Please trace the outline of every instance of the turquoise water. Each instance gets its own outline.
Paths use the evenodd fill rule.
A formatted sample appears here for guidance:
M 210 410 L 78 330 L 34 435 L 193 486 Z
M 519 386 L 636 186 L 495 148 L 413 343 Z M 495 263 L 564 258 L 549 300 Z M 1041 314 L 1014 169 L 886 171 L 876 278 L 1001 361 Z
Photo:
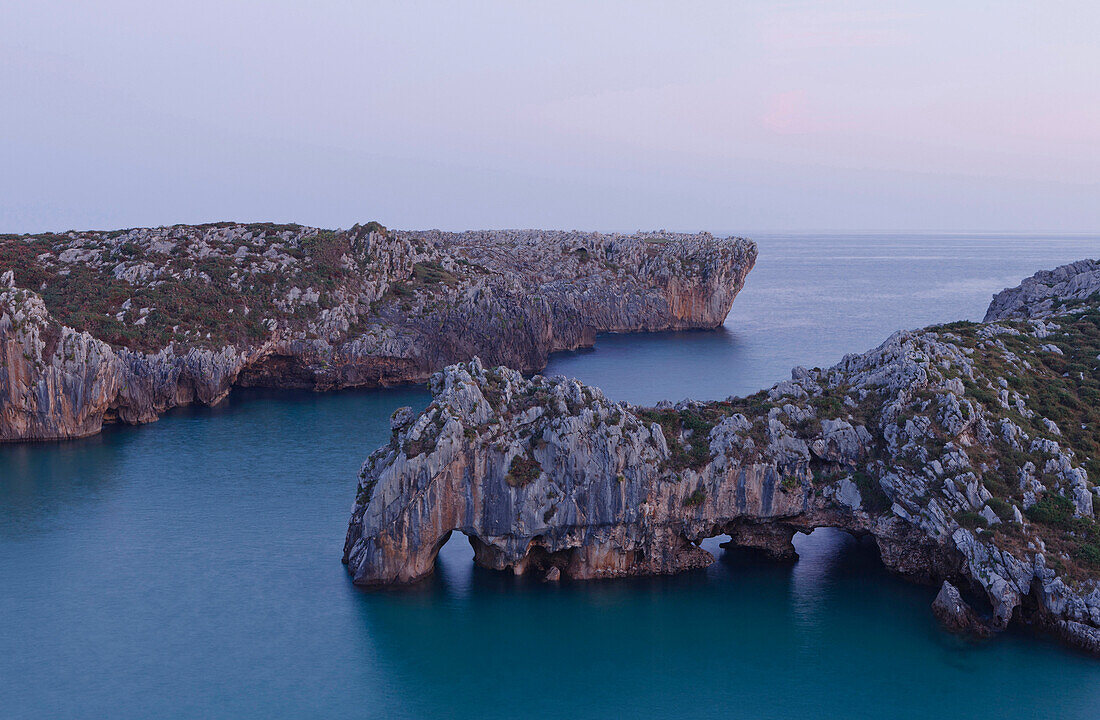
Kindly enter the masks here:
M 670 399 L 722 399 L 731 394 L 745 395 L 787 378 L 793 365 L 829 367 L 850 352 L 861 352 L 878 345 L 895 331 L 962 319 L 981 320 L 993 293 L 1016 284 L 1037 271 L 1087 257 L 1100 257 L 1100 236 L 1059 238 L 929 235 L 779 235 L 754 237 L 759 245 L 759 259 L 721 330 L 714 332 L 662 333 L 602 337 L 594 350 L 557 354 L 545 373 L 570 375 L 598 385 L 614 398 L 639 403 Z
M 339 559 L 359 463 L 388 436 L 388 415 L 395 407 L 427 403 L 423 388 L 331 394 L 240 392 L 218 408 L 182 408 L 150 426 L 112 429 L 92 439 L 58 444 L 0 447 L 0 718 L 580 718 L 584 717 L 907 718 L 1094 718 L 1100 715 L 1100 662 L 1021 631 L 976 644 L 941 633 L 927 609 L 936 589 L 903 583 L 883 571 L 872 548 L 828 529 L 797 540 L 802 559 L 794 565 L 774 565 L 722 554 L 709 570 L 678 577 L 552 586 L 472 568 L 470 547 L 459 537 L 444 548 L 436 577 L 411 592 L 363 592 L 350 585 Z M 847 351 L 870 348 L 896 328 L 982 315 L 991 293 L 1040 268 L 1100 252 L 1097 238 L 764 237 L 758 265 L 722 332 L 600 337 L 595 350 L 556 355 L 549 369 L 601 385 L 614 397 L 638 402 L 750 392 L 785 377 L 791 364 L 828 365 Z

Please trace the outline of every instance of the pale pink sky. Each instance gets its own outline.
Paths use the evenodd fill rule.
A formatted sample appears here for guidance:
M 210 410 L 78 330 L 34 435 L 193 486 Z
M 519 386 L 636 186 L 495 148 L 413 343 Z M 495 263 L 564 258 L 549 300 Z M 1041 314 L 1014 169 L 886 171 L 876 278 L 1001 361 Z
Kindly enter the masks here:
M 475 3 L 193 0 L 189 2 L 10 0 L 0 7 L 0 232 L 145 225 L 230 219 L 295 221 L 336 227 L 374 218 L 394 227 L 559 227 L 609 230 L 654 227 L 748 232 L 834 229 L 1100 232 L 1100 6 L 1091 2 L 913 2 Z

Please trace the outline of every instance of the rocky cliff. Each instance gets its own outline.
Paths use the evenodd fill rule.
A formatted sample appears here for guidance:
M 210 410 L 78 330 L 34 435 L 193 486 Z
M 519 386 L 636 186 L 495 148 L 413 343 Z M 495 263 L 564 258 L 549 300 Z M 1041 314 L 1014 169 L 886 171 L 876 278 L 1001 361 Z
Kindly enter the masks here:
M 1019 286 L 1007 289 L 995 295 L 984 318 L 985 322 L 1009 319 L 1022 319 L 1049 315 L 1069 306 L 1100 300 L 1100 260 L 1082 260 L 1050 270 L 1043 270 L 1024 280 Z
M 430 379 L 434 400 L 419 417 L 406 409 L 394 414 L 392 439 L 363 464 L 345 546 L 345 560 L 356 584 L 381 585 L 413 582 L 430 574 L 438 550 L 454 530 L 469 536 L 479 566 L 577 579 L 677 572 L 707 565 L 714 558 L 698 545 L 703 538 L 728 535 L 733 546 L 756 548 L 777 559 L 794 558 L 793 534 L 827 526 L 874 537 L 886 566 L 919 582 L 944 583 L 936 612 L 956 626 L 999 631 L 1013 621 L 1037 624 L 1091 650 L 1100 650 L 1100 532 L 1093 513 L 1100 473 L 1100 303 L 1083 300 L 1037 319 L 953 324 L 895 334 L 879 347 L 825 370 L 796 368 L 790 379 L 751 397 L 644 408 L 609 401 L 600 391 L 566 378 L 525 377 L 507 368 L 488 369 L 476 360 L 447 368 Z M 963 601 L 963 595 L 989 605 L 981 617 Z
M 604 234 L 553 231 L 421 232 L 389 231 L 374 223 L 339 232 L 292 225 L 222 224 L 0 238 L 0 441 L 78 437 L 97 432 L 104 422 L 147 423 L 169 408 L 190 402 L 216 403 L 236 385 L 327 389 L 421 381 L 447 364 L 476 356 L 529 373 L 543 367 L 550 352 L 592 344 L 597 333 L 718 327 L 722 323 L 756 258 L 755 244 L 742 239 L 668 233 Z

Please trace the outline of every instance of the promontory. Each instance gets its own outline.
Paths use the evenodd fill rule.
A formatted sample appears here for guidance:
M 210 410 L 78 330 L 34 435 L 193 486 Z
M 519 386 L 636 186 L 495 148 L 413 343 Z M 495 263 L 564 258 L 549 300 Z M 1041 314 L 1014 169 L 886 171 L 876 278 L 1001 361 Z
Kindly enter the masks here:
M 0 236 L 0 441 L 74 438 L 98 432 L 105 422 L 149 423 L 169 408 L 188 403 L 216 404 L 235 386 L 326 389 L 423 381 L 445 365 L 475 357 L 530 373 L 542 368 L 550 352 L 593 344 L 596 333 L 714 328 L 722 324 L 756 259 L 756 245 L 745 239 L 658 232 L 611 234 L 535 230 L 463 232 L 391 231 L 374 222 L 336 231 L 293 225 L 219 223 L 116 231 Z

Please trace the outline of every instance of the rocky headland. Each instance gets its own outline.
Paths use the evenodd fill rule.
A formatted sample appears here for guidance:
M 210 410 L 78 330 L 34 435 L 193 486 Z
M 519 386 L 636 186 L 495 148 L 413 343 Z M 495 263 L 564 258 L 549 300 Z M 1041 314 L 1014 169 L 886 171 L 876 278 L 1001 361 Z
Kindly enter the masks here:
M 468 536 L 478 565 L 556 580 L 673 573 L 706 566 L 715 559 L 698 544 L 707 537 L 730 536 L 729 545 L 756 549 L 778 560 L 794 559 L 793 535 L 824 526 L 874 538 L 886 567 L 914 581 L 942 585 L 934 612 L 951 627 L 988 635 L 1016 622 L 1038 626 L 1090 651 L 1100 652 L 1100 529 L 1095 520 L 1100 452 L 1100 279 L 1096 263 L 1082 262 L 1042 274 L 996 296 L 984 323 L 962 322 L 895 334 L 875 350 L 847 356 L 831 369 L 794 368 L 790 379 L 749 397 L 642 407 L 610 401 L 598 390 L 567 378 L 526 377 L 514 370 L 473 361 L 445 368 L 429 380 L 434 399 L 423 414 L 401 409 L 392 416 L 392 439 L 363 464 L 343 557 L 357 585 L 392 585 L 415 582 L 431 574 L 438 550 L 455 530 Z
M 542 368 L 550 352 L 593 344 L 596 333 L 713 328 L 721 325 L 756 258 L 756 245 L 744 239 L 670 233 L 607 234 L 553 231 L 416 232 L 387 230 L 376 222 L 336 231 L 292 225 L 218 223 L 209 225 L 38 235 L 0 235 L 0 441 L 73 438 L 97 433 L 105 422 L 145 423 L 178 404 L 219 402 L 236 386 L 325 389 L 421 382 L 446 365 L 475 357 L 530 373 Z

